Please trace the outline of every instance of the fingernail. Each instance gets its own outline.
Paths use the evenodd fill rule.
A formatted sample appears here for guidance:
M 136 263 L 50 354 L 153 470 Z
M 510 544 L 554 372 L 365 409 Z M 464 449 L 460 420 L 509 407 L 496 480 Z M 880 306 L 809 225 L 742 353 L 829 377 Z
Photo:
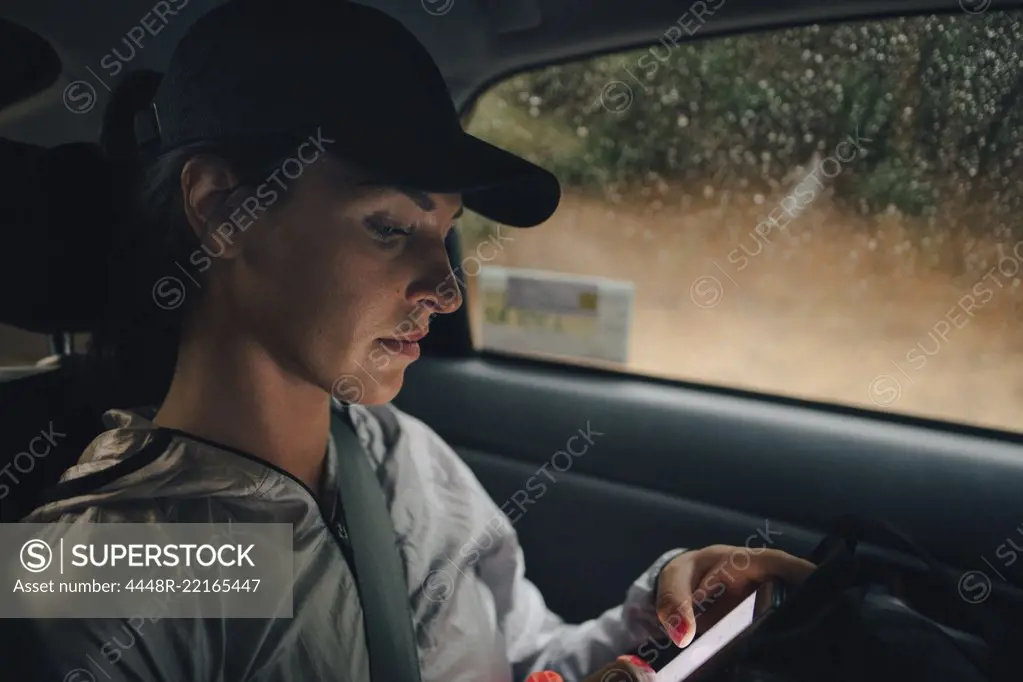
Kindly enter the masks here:
M 625 661 L 645 671 L 654 672 L 654 669 L 643 659 L 636 655 L 624 655 L 618 657 L 618 660 Z
M 688 630 L 687 622 L 683 621 L 676 626 L 669 626 L 670 630 L 669 635 L 675 645 L 681 647 Z
M 557 672 L 546 670 L 548 671 L 540 671 L 533 673 L 527 677 L 525 682 L 563 682 L 563 678 Z

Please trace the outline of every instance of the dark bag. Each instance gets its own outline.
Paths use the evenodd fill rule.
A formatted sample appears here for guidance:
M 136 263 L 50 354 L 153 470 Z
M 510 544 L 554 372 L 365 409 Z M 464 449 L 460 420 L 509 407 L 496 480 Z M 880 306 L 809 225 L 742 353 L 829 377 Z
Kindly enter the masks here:
M 954 573 L 888 523 L 858 518 L 843 519 L 838 532 L 820 543 L 811 558 L 820 568 L 789 596 L 785 604 L 738 648 L 732 663 L 715 678 L 717 682 L 1005 682 L 1022 680 L 1019 660 L 1013 660 L 1012 646 L 1023 646 L 1023 632 L 1012 632 L 989 604 L 970 603 L 962 598 Z M 876 538 L 892 538 L 926 564 L 941 591 L 928 596 L 928 613 L 949 614 L 940 624 L 869 581 L 856 546 L 866 537 Z

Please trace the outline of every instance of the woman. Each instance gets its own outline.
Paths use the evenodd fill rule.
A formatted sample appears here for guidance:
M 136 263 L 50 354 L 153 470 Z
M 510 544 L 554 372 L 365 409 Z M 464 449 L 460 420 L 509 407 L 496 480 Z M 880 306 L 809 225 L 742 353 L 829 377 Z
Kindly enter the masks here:
M 149 392 L 160 407 L 109 412 L 110 430 L 99 436 L 63 481 L 81 481 L 103 470 L 101 488 L 77 485 L 75 495 L 39 508 L 29 521 L 282 522 L 294 523 L 294 618 L 268 621 L 167 619 L 134 631 L 113 620 L 36 621 L 56 674 L 79 668 L 100 679 L 177 680 L 367 680 L 369 671 L 359 598 L 349 564 L 331 535 L 344 537 L 337 452 L 330 434 L 331 397 L 356 404 L 344 406 L 380 475 L 400 545 L 423 680 L 579 680 L 647 679 L 650 666 L 629 654 L 666 632 L 681 647 L 769 576 L 798 582 L 813 565 L 777 551 L 721 547 L 665 554 L 629 589 L 625 604 L 581 625 L 566 624 L 547 609 L 538 590 L 525 578 L 522 553 L 511 525 L 452 449 L 420 421 L 384 405 L 396 395 L 433 316 L 454 312 L 462 303 L 445 247 L 454 220 L 467 208 L 508 226 L 529 227 L 547 220 L 558 204 L 559 187 L 552 174 L 464 134 L 440 74 L 424 48 L 397 22 L 365 6 L 321 0 L 240 0 L 223 6 L 199 20 L 180 43 L 140 130 L 157 154 L 143 174 L 145 221 L 132 221 L 120 267 L 136 285 L 119 289 L 118 325 L 96 335 L 97 349 L 113 348 L 123 371 Z M 441 599 L 430 581 L 447 565 L 455 566 Z M 737 551 L 748 555 L 744 571 L 719 570 Z M 129 300 L 152 296 L 145 309 Z M 136 327 L 163 340 L 132 334 Z

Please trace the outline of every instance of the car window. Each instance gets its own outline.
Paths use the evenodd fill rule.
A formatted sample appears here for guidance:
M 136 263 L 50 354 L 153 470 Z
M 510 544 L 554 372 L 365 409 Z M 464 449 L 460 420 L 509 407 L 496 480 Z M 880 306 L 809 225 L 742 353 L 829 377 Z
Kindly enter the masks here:
M 37 334 L 21 330 L 11 326 L 0 324 L 0 367 L 7 367 L 31 365 L 50 354 L 49 338 L 44 334 Z
M 516 231 L 476 256 L 468 283 L 476 345 L 579 362 L 600 361 L 637 373 L 1015 430 L 1023 428 L 1023 336 L 1020 331 L 1023 225 L 1023 29 L 1019 13 L 977 12 L 796 28 L 676 44 L 678 32 L 666 27 L 665 39 L 651 47 L 564 64 L 510 77 L 487 90 L 475 103 L 466 130 L 554 170 L 565 193 L 556 215 L 537 229 Z M 618 287 L 614 300 L 628 340 L 624 351 L 588 351 L 577 344 L 527 343 L 528 335 L 495 334 L 511 325 L 545 327 L 553 335 L 603 333 L 583 319 L 602 285 L 598 277 Z M 518 273 L 534 284 L 564 276 L 583 294 L 557 289 L 579 303 L 574 317 L 550 308 L 530 317 L 507 281 Z M 459 225 L 467 254 L 494 238 L 494 227 L 473 215 Z
M 30 366 L 37 364 L 41 360 L 48 359 L 52 354 L 50 337 L 45 334 L 29 332 L 9 325 L 0 324 L 0 368 L 10 368 Z M 77 333 L 72 335 L 71 342 L 71 350 L 76 353 L 83 354 L 87 352 L 90 335 L 86 333 Z

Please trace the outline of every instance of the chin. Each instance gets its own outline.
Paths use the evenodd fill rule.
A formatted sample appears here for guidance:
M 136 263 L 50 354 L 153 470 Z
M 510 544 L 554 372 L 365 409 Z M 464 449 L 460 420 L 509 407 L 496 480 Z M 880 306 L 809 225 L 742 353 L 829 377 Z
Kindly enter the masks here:
M 396 385 L 392 388 L 386 386 L 374 387 L 375 390 L 368 390 L 363 399 L 358 402 L 364 405 L 381 405 L 391 402 L 398 394 L 404 381 L 400 377 Z
M 350 374 L 343 374 L 334 381 L 331 388 L 331 395 L 341 402 L 354 404 L 373 405 L 386 404 L 395 398 L 403 385 L 404 371 L 392 372 L 369 373 L 362 371 Z

